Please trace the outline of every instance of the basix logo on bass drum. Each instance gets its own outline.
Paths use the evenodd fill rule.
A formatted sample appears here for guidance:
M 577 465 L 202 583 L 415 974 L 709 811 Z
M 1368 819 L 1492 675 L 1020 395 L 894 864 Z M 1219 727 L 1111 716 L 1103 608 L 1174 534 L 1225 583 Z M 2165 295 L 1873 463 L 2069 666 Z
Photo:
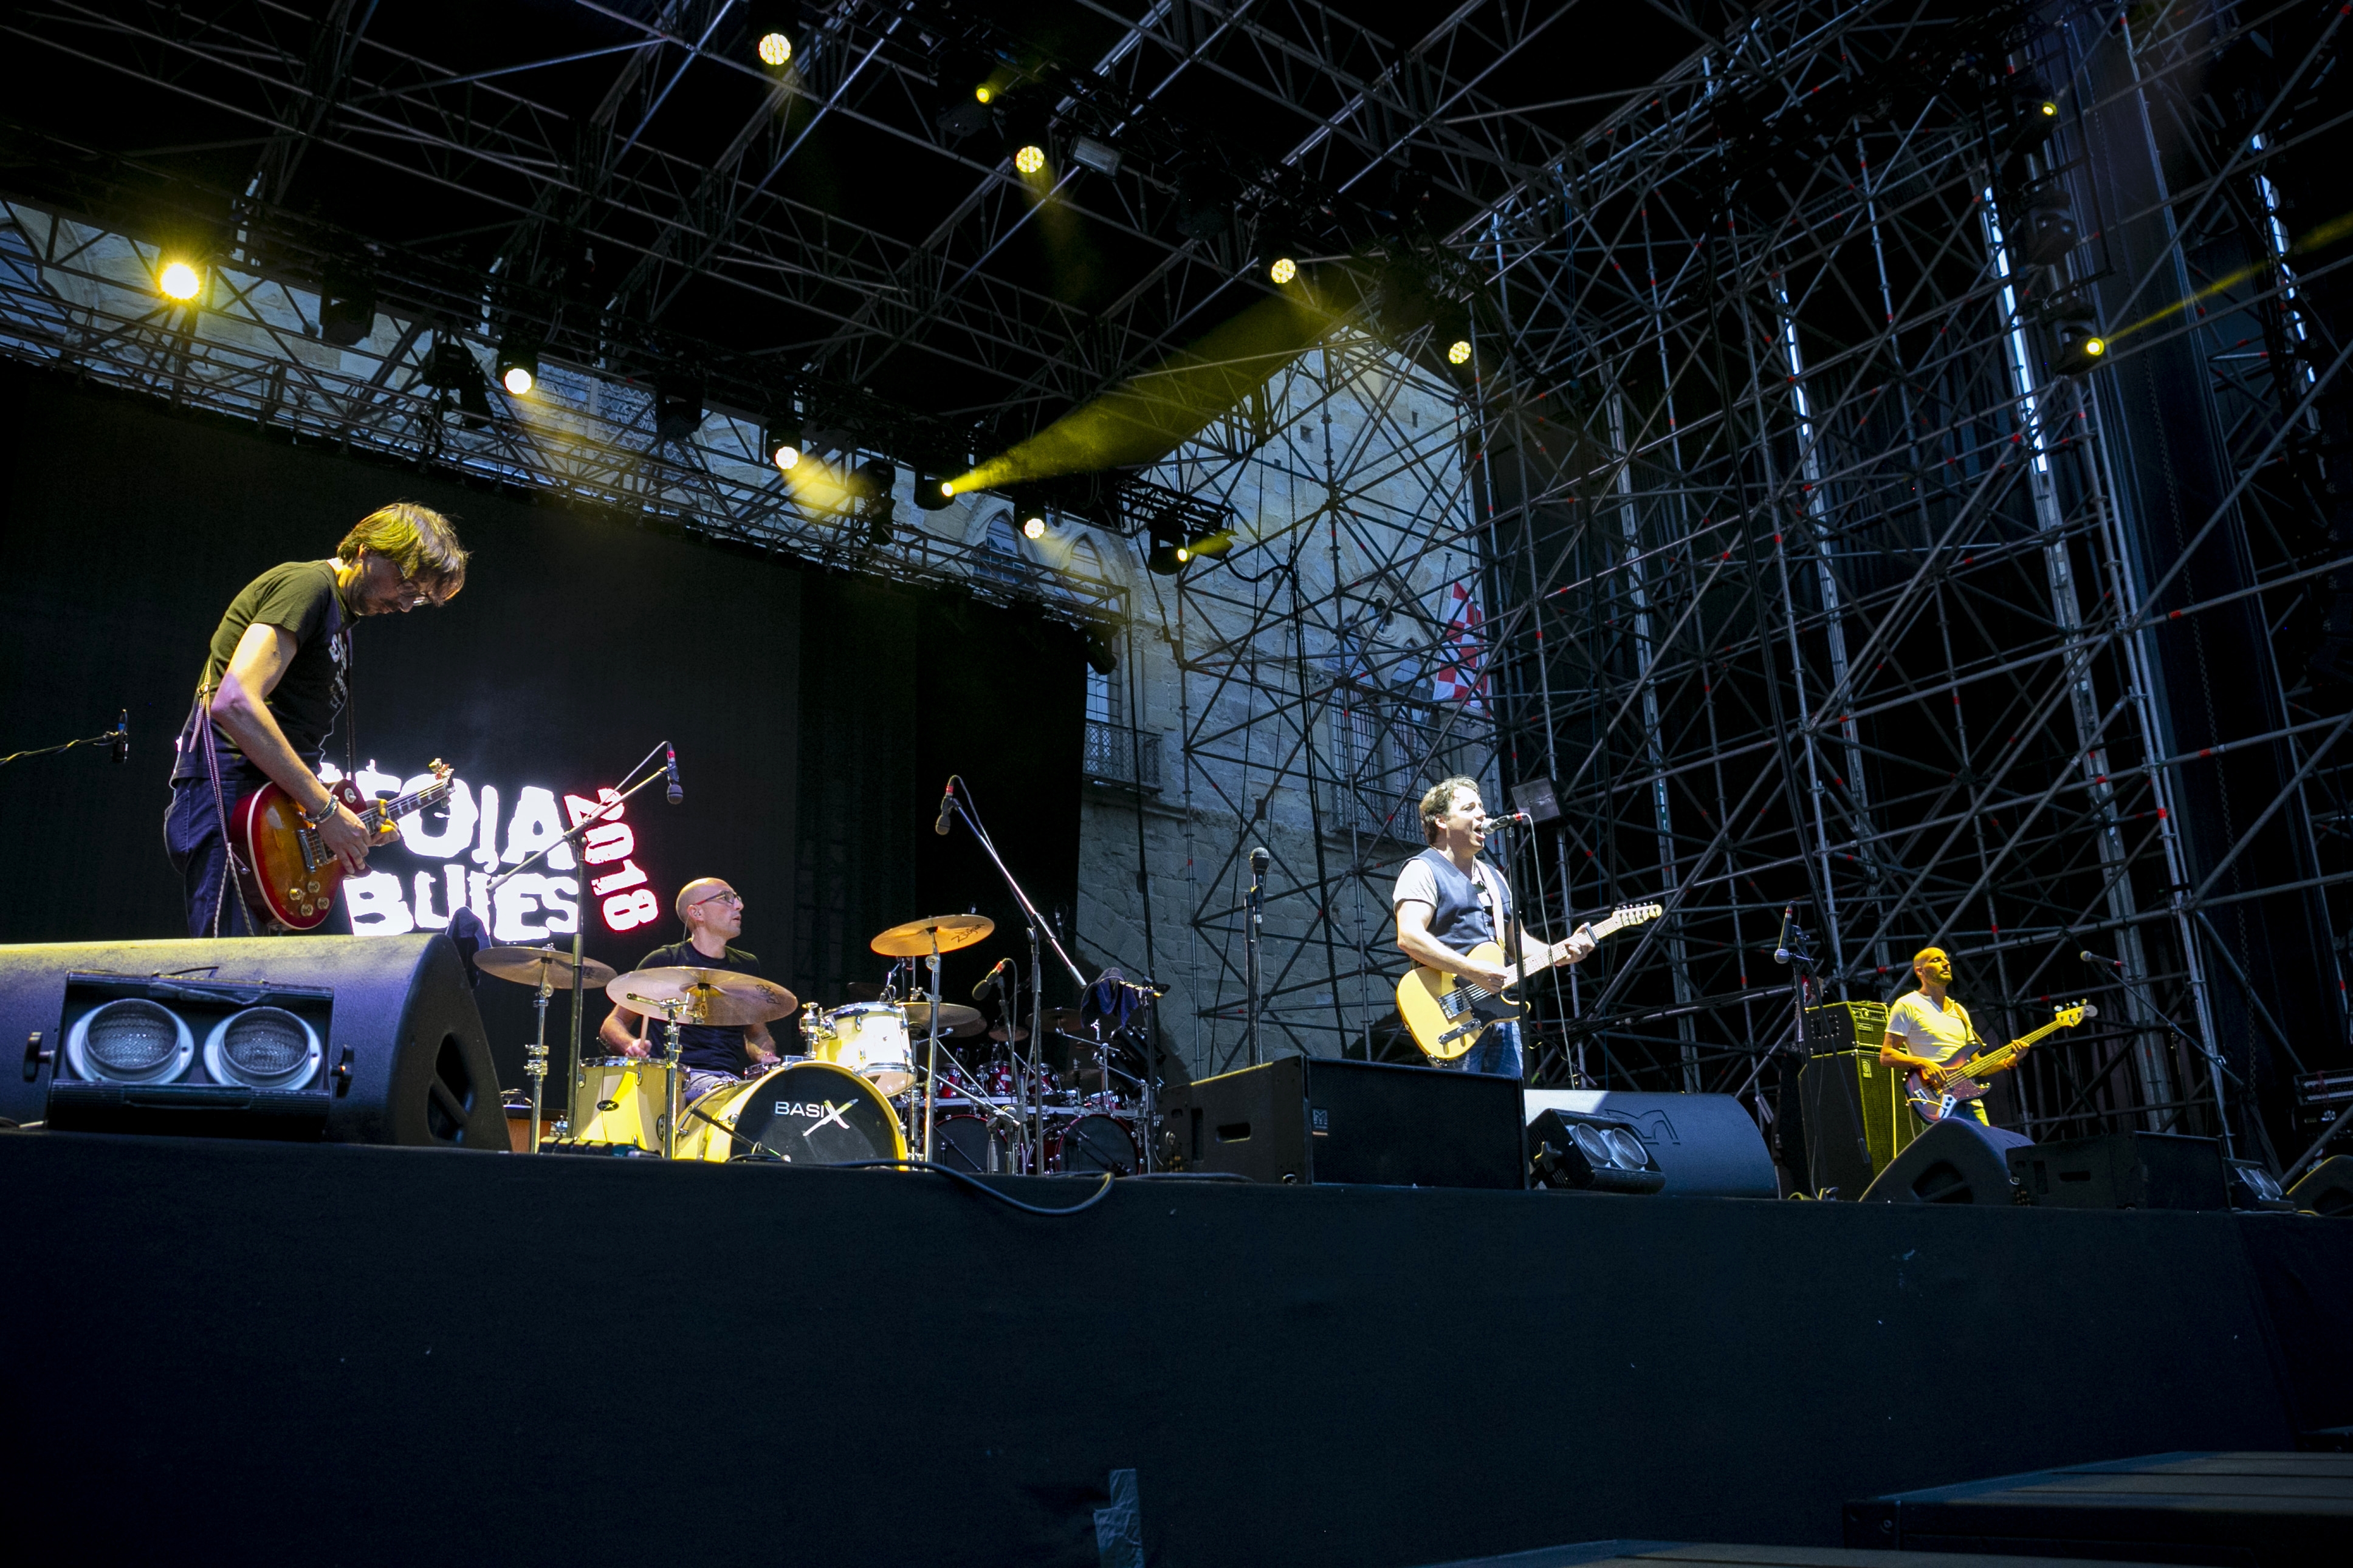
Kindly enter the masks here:
M 841 1113 L 855 1101 L 846 1101 L 838 1106 L 828 1102 L 800 1102 L 780 1100 L 774 1103 L 774 1114 L 780 1117 L 788 1116 L 812 1119 L 814 1125 L 804 1131 L 804 1136 L 828 1123 L 849 1127 Z

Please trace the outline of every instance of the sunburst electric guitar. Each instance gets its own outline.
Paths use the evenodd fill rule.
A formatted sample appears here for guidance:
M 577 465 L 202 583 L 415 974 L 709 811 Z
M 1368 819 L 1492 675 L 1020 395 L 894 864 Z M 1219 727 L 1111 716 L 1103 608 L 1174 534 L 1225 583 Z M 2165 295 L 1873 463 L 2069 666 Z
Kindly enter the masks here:
M 1450 973 L 1417 964 L 1398 984 L 1398 1008 L 1420 1049 L 1433 1060 L 1452 1061 L 1467 1053 L 1492 1023 L 1520 1017 L 1525 1008 L 1509 994 L 1517 988 L 1518 981 L 1502 992 L 1492 992 Z M 1589 930 L 1596 942 L 1617 931 L 1660 917 L 1664 912 L 1662 903 L 1621 905 Z M 1508 961 L 1500 944 L 1487 942 L 1471 950 L 1465 956 L 1477 963 L 1502 966 Z M 1521 976 L 1550 967 L 1566 952 L 1567 941 L 1546 948 L 1543 963 L 1521 967 Z
M 326 920 L 343 875 L 342 864 L 323 842 L 317 826 L 281 787 L 273 782 L 241 798 L 232 810 L 230 825 L 240 885 L 251 909 L 294 931 L 311 931 Z M 430 766 L 435 782 L 407 795 L 370 802 L 348 778 L 331 786 L 336 798 L 357 816 L 362 825 L 378 836 L 398 819 L 439 803 L 448 795 L 451 769 L 438 759 Z
M 1912 1107 L 1923 1121 L 1933 1123 L 1952 1115 L 1957 1108 L 1985 1093 L 1984 1079 L 2012 1066 L 2027 1049 L 2059 1029 L 2071 1028 L 2097 1015 L 2096 1006 L 2084 1002 L 2059 1009 L 2052 1022 L 2000 1047 L 1988 1049 L 1965 1061 L 1946 1065 L 1943 1089 L 1930 1089 L 1921 1070 L 1914 1068 L 1906 1075 L 1905 1095 Z

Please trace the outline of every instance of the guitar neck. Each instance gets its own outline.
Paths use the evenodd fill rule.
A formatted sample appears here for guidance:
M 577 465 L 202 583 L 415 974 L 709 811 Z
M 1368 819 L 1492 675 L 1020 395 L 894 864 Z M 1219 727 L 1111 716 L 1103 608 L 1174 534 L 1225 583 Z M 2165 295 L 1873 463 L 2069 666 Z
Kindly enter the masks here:
M 359 815 L 363 825 L 373 829 L 439 802 L 448 792 L 448 781 L 440 780 L 412 794 L 380 803 Z
M 1963 1065 L 1959 1070 L 1966 1076 L 1974 1078 L 2002 1070 L 2011 1066 L 2020 1054 L 2042 1039 L 2065 1026 L 2064 1020 L 2055 1020 L 2000 1047 L 1992 1049 Z

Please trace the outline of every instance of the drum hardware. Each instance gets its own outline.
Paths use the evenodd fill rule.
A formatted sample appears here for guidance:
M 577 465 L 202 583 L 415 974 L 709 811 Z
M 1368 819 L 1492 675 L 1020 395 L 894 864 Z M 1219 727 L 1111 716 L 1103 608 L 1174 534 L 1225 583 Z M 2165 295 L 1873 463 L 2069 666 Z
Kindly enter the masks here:
M 551 947 L 500 946 L 477 952 L 473 963 L 479 971 L 507 981 L 534 985 L 536 1025 L 533 1041 L 526 1047 L 526 1073 L 532 1079 L 530 1152 L 537 1152 L 542 1142 L 547 1057 L 545 1036 L 546 1012 L 554 988 L 585 985 L 606 986 L 615 976 L 609 965 L 582 957 L 569 960 Z
M 900 957 L 920 957 L 927 963 L 930 981 L 929 1000 L 923 1017 L 927 1031 L 923 1068 L 923 1160 L 930 1161 L 933 1154 L 940 1035 L 948 1023 L 947 1010 L 941 998 L 941 963 L 943 954 L 984 940 L 995 928 L 993 920 L 976 914 L 929 917 L 892 927 L 872 939 L 869 946 L 880 955 Z M 974 1026 L 980 1024 L 979 1015 L 971 1008 L 958 1007 L 955 1012 L 967 1016 Z M 902 1013 L 912 1015 L 913 1005 Z

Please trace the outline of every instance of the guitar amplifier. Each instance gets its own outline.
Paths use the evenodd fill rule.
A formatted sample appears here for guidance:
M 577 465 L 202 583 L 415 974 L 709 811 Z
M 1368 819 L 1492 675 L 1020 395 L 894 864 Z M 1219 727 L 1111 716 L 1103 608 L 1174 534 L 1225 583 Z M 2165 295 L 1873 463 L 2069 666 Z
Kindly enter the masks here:
M 1879 1062 L 1876 1043 L 1867 1049 L 1846 1049 L 1815 1056 L 1801 1071 L 1799 1089 L 1806 1131 L 1808 1166 L 1804 1180 L 1810 1190 L 1836 1187 L 1852 1201 L 1919 1134 L 1923 1124 L 1905 1100 L 1901 1068 Z
M 1816 1056 L 1863 1048 L 1875 1053 L 1884 1038 L 1889 1010 L 1883 1003 L 1865 1001 L 1834 1003 L 1804 1009 L 1804 1042 L 1809 1055 Z
M 1293 1056 L 1256 1067 L 1195 1081 L 1174 1133 L 1186 1169 L 1236 1173 L 1259 1182 L 1524 1188 L 1527 1179 L 1520 1084 L 1515 1078 L 1446 1069 Z

